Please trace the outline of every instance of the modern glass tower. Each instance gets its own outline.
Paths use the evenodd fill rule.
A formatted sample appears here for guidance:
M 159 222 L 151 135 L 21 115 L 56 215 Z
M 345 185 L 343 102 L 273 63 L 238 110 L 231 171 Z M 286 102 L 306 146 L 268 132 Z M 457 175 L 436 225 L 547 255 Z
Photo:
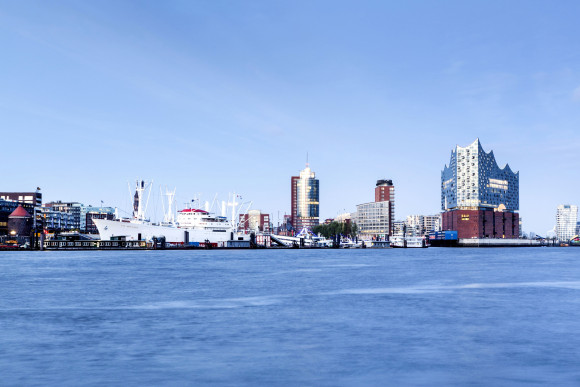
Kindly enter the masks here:
M 499 167 L 492 151 L 488 153 L 484 151 L 478 138 L 476 141 L 465 147 L 457 147 L 452 152 L 449 166 L 445 166 L 442 172 L 441 185 L 441 206 L 443 211 L 459 208 L 485 208 L 496 209 L 502 207 L 508 211 L 519 211 L 519 172 L 513 173 L 508 164 L 503 168 Z
M 291 179 L 291 185 L 292 225 L 297 233 L 304 227 L 311 228 L 319 224 L 319 180 L 315 178 L 315 174 L 310 168 L 307 162 L 306 168 L 301 171 L 299 176 L 293 176 Z
M 514 173 L 507 163 L 503 168 L 499 167 L 492 152 L 487 153 L 483 150 L 479 138 L 471 144 L 465 147 L 458 146 L 452 151 L 449 166 L 445 165 L 441 175 L 441 207 L 443 211 L 443 230 L 449 230 L 458 231 L 459 238 L 519 238 L 519 216 L 516 212 L 519 208 L 519 172 Z

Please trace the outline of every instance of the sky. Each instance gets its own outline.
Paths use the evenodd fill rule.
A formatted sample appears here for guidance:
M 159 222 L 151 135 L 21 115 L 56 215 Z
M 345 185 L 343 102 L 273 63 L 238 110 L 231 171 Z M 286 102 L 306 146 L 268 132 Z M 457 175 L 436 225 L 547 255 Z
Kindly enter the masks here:
M 197 196 L 210 202 L 217 193 L 223 200 L 234 191 L 276 220 L 290 211 L 290 178 L 305 167 L 306 155 L 320 183 L 320 214 L 323 219 L 356 210 L 356 204 L 373 201 L 376 179 L 392 179 L 396 188 L 396 216 L 399 220 L 411 214 L 432 214 L 440 212 L 440 175 L 455 145 L 466 146 L 478 137 L 486 151 L 493 150 L 500 167 L 507 163 L 520 174 L 520 211 L 524 231 L 544 234 L 553 227 L 558 204 L 580 204 L 580 54 L 579 1 L 548 1 L 250 1 L 10 1 L 0 0 L 0 132 L 4 158 L 1 191 L 29 191 L 41 186 L 44 201 L 61 200 L 129 208 L 128 183 L 140 178 L 154 181 L 150 212 L 159 213 L 159 186 L 175 188 L 180 206 Z

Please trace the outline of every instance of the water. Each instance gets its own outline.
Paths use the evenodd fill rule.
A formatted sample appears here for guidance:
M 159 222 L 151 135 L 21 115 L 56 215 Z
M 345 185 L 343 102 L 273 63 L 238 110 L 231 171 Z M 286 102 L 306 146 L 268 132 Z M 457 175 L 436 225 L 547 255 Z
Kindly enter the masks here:
M 0 386 L 40 385 L 232 385 L 358 386 L 363 385 L 580 385 L 580 248 L 460 249 L 433 248 L 412 250 L 156 251 L 98 252 L 0 252 Z

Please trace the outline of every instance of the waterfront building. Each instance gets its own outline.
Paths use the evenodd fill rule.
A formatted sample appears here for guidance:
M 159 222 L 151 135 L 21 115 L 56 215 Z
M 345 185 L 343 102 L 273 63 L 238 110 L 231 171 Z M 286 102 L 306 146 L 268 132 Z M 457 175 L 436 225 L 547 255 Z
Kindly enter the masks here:
M 104 207 L 82 206 L 81 209 L 81 214 L 80 231 L 89 234 L 99 234 L 98 229 L 92 219 L 98 219 L 115 220 L 115 208 L 109 207 Z
M 9 235 L 9 216 L 20 206 L 30 215 L 31 215 L 33 227 L 42 225 L 41 224 L 42 219 L 37 211 L 37 210 L 42 204 L 42 194 L 39 187 L 35 192 L 0 192 L 0 235 Z
M 8 219 L 11 214 L 21 205 L 29 214 L 34 212 L 35 205 L 34 204 L 22 202 L 0 199 L 0 236 L 4 236 L 9 234 L 8 225 Z
M 392 226 L 390 220 L 390 207 L 389 202 L 370 202 L 357 205 L 356 222 L 358 229 L 358 233 L 362 239 L 381 239 L 386 240 L 391 234 Z
M 394 221 L 392 224 L 392 228 L 393 232 L 392 236 L 405 236 L 406 234 L 406 226 L 405 221 L 400 220 L 398 221 Z
M 436 214 L 438 215 L 428 215 L 424 216 L 424 224 L 423 222 L 424 231 L 425 235 L 427 235 L 431 232 L 437 232 L 441 231 L 441 227 L 442 223 L 441 214 Z
M 241 232 L 247 233 L 251 232 L 258 233 L 258 232 L 269 233 L 271 232 L 271 228 L 270 215 L 262 213 L 260 210 L 251 210 L 246 214 L 239 214 L 239 226 L 238 230 Z
M 79 202 L 63 202 L 59 200 L 47 203 L 42 207 L 46 208 L 45 213 L 47 216 L 53 218 L 55 228 L 66 223 L 66 231 L 77 231 L 83 233 L 98 234 L 98 231 L 92 219 L 101 219 L 114 220 L 115 209 L 111 207 L 104 207 L 86 206 Z M 71 214 L 72 220 L 65 220 L 70 217 L 59 215 L 59 213 Z
M 405 221 L 406 233 L 407 236 L 426 236 L 430 234 L 428 233 L 441 231 L 441 215 L 409 215 Z
M 393 235 L 393 223 L 395 207 L 395 188 L 391 180 L 381 179 L 377 181 L 375 188 L 375 201 L 356 205 L 357 209 L 354 218 L 358 228 L 358 233 L 362 239 L 379 239 L 386 240 Z
M 561 241 L 565 242 L 569 241 L 579 234 L 577 233 L 578 215 L 578 206 L 574 205 L 560 205 L 557 207 L 556 222 L 556 232 L 557 238 Z
M 53 211 L 70 213 L 73 217 L 73 221 L 69 226 L 69 231 L 75 230 L 78 231 L 84 230 L 86 225 L 86 221 L 82 215 L 82 210 L 83 204 L 76 202 L 70 202 L 55 201 L 44 204 L 44 207 L 52 209 Z
M 38 207 L 42 206 L 42 194 L 38 188 L 36 192 L 0 192 L 0 200 L 10 201 L 15 202 L 29 204 L 34 207 Z
M 315 178 L 315 173 L 311 170 L 307 162 L 306 168 L 301 171 L 299 175 L 291 177 L 291 223 L 295 231 L 298 232 L 305 227 L 312 229 L 315 226 L 319 225 L 320 220 L 319 215 L 319 180 Z
M 278 225 L 274 230 L 276 235 L 290 236 L 292 235 L 292 231 L 293 229 L 291 221 L 292 217 L 291 215 L 285 214 L 282 220 L 282 224 Z
M 420 215 L 411 215 L 406 217 L 405 226 L 406 230 L 405 234 L 409 236 L 422 236 L 425 234 L 424 225 L 424 216 Z
M 50 232 L 64 232 L 73 230 L 75 225 L 74 218 L 73 214 L 69 212 L 59 211 L 51 207 L 41 207 L 41 212 L 43 220 L 43 225 L 44 229 Z
M 8 234 L 12 237 L 29 237 L 32 235 L 33 221 L 33 217 L 24 209 L 22 205 L 18 205 L 18 206 L 8 217 Z
M 449 166 L 445 165 L 441 175 L 441 195 L 442 227 L 444 231 L 458 231 L 458 238 L 498 238 L 515 239 L 519 236 L 519 172 L 514 173 L 508 165 L 503 168 L 498 167 L 493 151 L 488 153 L 484 151 L 478 138 L 471 144 L 465 147 L 458 146 L 452 151 Z

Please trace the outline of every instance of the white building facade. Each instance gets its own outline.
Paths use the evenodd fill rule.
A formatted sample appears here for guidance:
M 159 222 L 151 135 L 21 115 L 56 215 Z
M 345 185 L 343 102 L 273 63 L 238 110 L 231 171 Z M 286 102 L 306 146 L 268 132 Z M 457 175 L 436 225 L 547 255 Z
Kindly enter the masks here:
M 458 146 L 452 152 L 449 166 L 445 166 L 441 174 L 441 209 L 445 211 L 458 208 L 488 208 L 493 209 L 503 205 L 508 211 L 519 211 L 519 172 L 514 173 L 507 163 L 503 168 L 498 167 L 493 151 L 487 153 L 483 149 L 478 138 L 476 141 L 465 147 Z
M 561 205 L 557 207 L 556 224 L 556 232 L 557 238 L 561 241 L 568 241 L 574 238 L 577 234 L 578 210 L 578 206 L 574 205 Z
M 355 219 L 358 229 L 358 233 L 362 239 L 372 239 L 372 238 L 385 240 L 388 239 L 389 231 L 391 227 L 390 220 L 390 213 L 391 205 L 390 201 L 383 201 L 381 202 L 375 202 L 365 203 L 357 205 L 357 210 Z

